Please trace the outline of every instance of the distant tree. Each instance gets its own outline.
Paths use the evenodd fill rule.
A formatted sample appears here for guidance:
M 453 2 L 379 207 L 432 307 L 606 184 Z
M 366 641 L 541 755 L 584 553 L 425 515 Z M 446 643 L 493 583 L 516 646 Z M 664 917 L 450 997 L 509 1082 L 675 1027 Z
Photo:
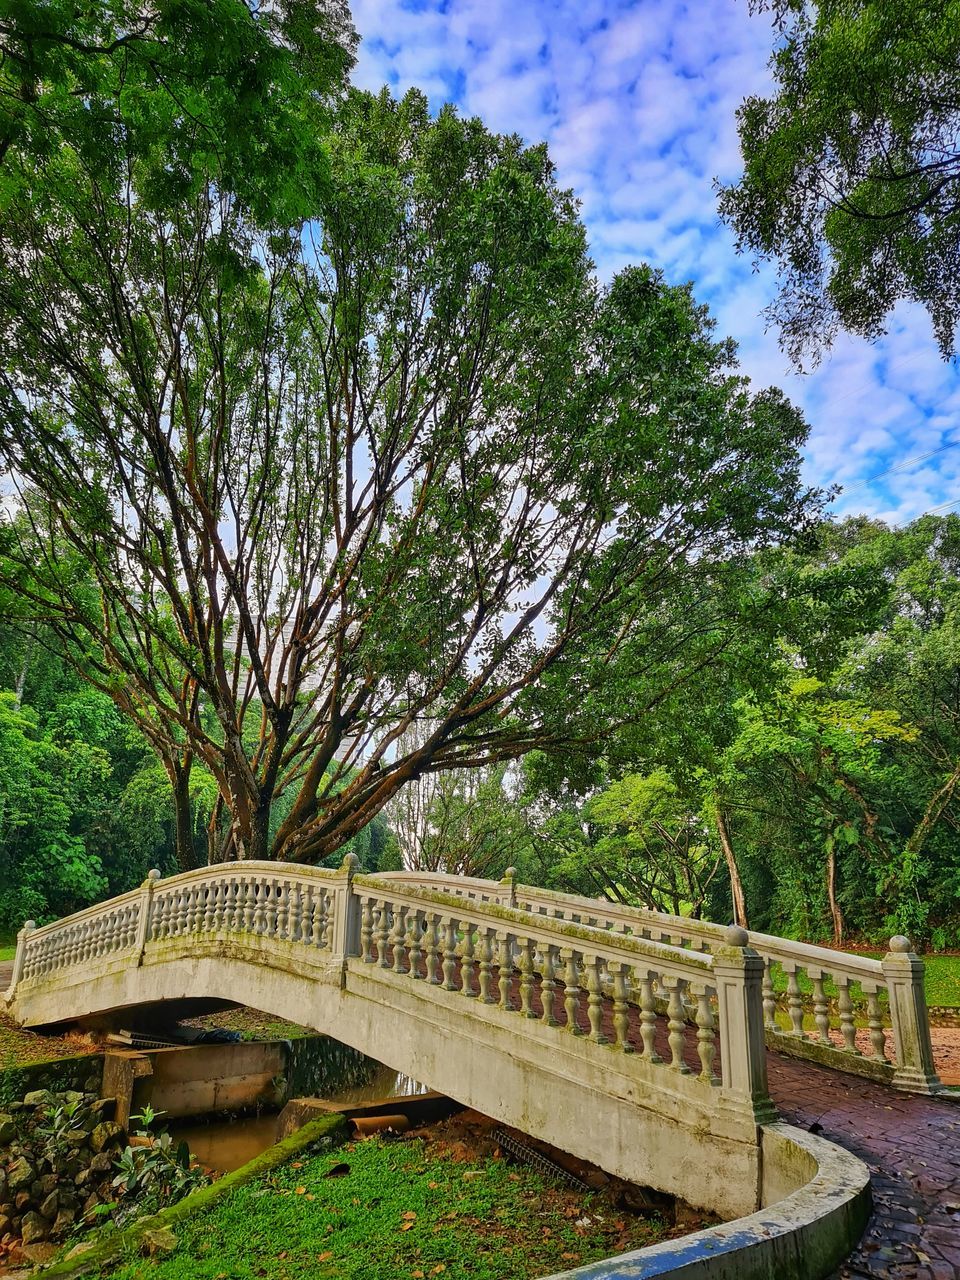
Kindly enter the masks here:
M 580 737 L 596 739 L 617 716 L 643 714 L 621 677 L 644 669 L 652 702 L 716 659 L 730 627 L 747 624 L 749 601 L 704 615 L 704 583 L 752 547 L 792 532 L 816 504 L 798 480 L 803 420 L 776 391 L 752 396 L 702 307 L 647 268 L 625 270 L 607 290 L 596 286 L 572 195 L 557 188 L 547 154 L 444 110 L 432 120 L 424 97 L 353 94 L 328 145 L 332 177 L 308 234 L 263 232 L 213 183 L 168 212 L 140 202 L 136 173 L 108 189 L 67 149 L 45 160 L 44 182 L 57 191 L 55 220 L 24 192 L 11 200 L 0 228 L 0 443 L 11 483 L 27 490 L 19 518 L 7 524 L 9 584 L 30 614 L 58 633 L 81 674 L 115 701 L 157 751 L 175 788 L 179 849 L 192 850 L 190 774 L 195 760 L 214 777 L 225 816 L 218 856 L 322 860 L 354 837 L 405 783 L 427 773 L 500 762 Z M 436 728 L 416 750 L 397 752 L 402 734 L 426 717 Z M 615 673 L 622 686 L 602 712 L 590 699 Z M 273 801 L 287 793 L 286 816 L 271 834 Z
M 817 357 L 842 327 L 870 339 L 882 334 L 889 312 L 901 298 L 918 302 L 928 310 L 943 357 L 955 352 L 960 299 L 960 26 L 954 0 L 755 0 L 754 8 L 774 11 L 780 38 L 771 61 L 777 88 L 772 96 L 747 98 L 738 113 L 744 172 L 739 183 L 720 189 L 720 212 L 735 228 L 741 246 L 780 265 L 780 294 L 769 313 L 780 328 L 784 348 L 799 363 L 807 353 Z

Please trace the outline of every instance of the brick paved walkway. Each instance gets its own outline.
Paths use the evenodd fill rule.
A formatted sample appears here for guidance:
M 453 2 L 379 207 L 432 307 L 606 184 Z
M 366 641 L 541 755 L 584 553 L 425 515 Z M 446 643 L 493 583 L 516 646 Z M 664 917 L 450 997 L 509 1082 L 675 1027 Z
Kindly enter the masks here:
M 859 1247 L 837 1274 L 845 1280 L 877 1280 L 960 1280 L 960 1102 L 948 1102 L 897 1093 L 889 1088 L 772 1052 L 768 1056 L 771 1093 L 785 1120 L 823 1135 L 863 1159 L 871 1171 L 875 1209 Z

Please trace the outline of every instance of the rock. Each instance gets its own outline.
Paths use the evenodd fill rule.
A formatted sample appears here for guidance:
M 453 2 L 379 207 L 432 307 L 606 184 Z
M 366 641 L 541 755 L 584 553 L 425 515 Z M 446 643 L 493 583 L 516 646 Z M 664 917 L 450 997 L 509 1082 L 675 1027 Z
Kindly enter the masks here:
M 21 1245 L 21 1252 L 28 1261 L 35 1266 L 50 1262 L 60 1247 L 52 1242 L 40 1242 L 40 1243 Z
M 12 1194 L 30 1186 L 36 1177 L 37 1172 L 33 1165 L 22 1155 L 7 1171 L 8 1192 Z
M 109 1172 L 113 1168 L 114 1156 L 108 1151 L 103 1151 L 93 1157 L 89 1165 L 89 1169 L 92 1174 L 101 1174 Z
M 76 1213 L 74 1208 L 70 1207 L 61 1207 L 57 1215 L 54 1223 L 53 1232 L 55 1236 L 60 1237 L 71 1227 L 76 1218 Z
M 62 1096 L 67 1103 L 71 1103 L 78 1104 L 84 1102 L 84 1095 L 82 1092 L 75 1090 L 66 1090 Z
M 103 1118 L 112 1118 L 116 1108 L 116 1098 L 98 1098 L 91 1102 L 90 1107 L 91 1112 Z
M 73 1259 L 89 1251 L 94 1248 L 93 1242 L 81 1242 L 74 1246 L 66 1255 L 65 1260 Z
M 51 1173 L 42 1176 L 35 1185 L 40 1196 L 46 1196 L 58 1188 L 59 1180 L 56 1174 Z
M 12 1224 L 11 1219 L 5 1215 L 0 1214 L 0 1240 L 2 1240 L 4 1236 L 11 1232 Z
M 583 1180 L 589 1188 L 593 1190 L 598 1190 L 607 1185 L 610 1181 L 609 1175 L 598 1169 L 588 1171 Z
M 80 1189 L 87 1185 L 93 1176 L 91 1170 L 88 1168 L 80 1171 L 76 1176 L 74 1180 L 76 1188 Z
M 0 1144 L 5 1145 L 13 1140 L 16 1135 L 17 1128 L 12 1116 L 8 1113 L 0 1113 Z
M 96 1095 L 100 1087 L 101 1079 L 99 1075 L 94 1074 L 88 1077 L 84 1083 L 84 1088 L 85 1092 Z
M 32 1196 L 30 1191 L 26 1189 L 17 1193 L 14 1201 L 16 1210 L 21 1213 L 25 1208 L 29 1207 L 32 1202 Z
M 90 1136 L 90 1145 L 95 1153 L 99 1153 L 110 1147 L 119 1145 L 123 1140 L 125 1136 L 122 1126 L 111 1120 L 106 1120 L 101 1122 L 95 1127 Z
M 52 1221 L 56 1218 L 60 1207 L 59 1194 L 57 1190 L 53 1189 L 44 1199 L 40 1205 L 40 1213 L 45 1218 Z
M 75 1149 L 82 1148 L 87 1142 L 89 1134 L 82 1128 L 77 1127 L 67 1130 L 63 1135 L 63 1140 L 69 1146 Z
M 42 1089 L 29 1092 L 23 1097 L 23 1106 L 27 1108 L 45 1106 L 49 1103 L 50 1099 L 49 1091 Z
M 35 1212 L 28 1212 L 23 1218 L 21 1225 L 21 1234 L 24 1245 L 46 1240 L 49 1234 L 49 1223 L 39 1214 Z
M 8 1193 L 6 1170 L 0 1168 L 0 1205 L 6 1201 Z
M 154 1256 L 161 1253 L 168 1253 L 175 1249 L 177 1244 L 177 1239 L 173 1231 L 167 1227 L 161 1227 L 145 1232 L 142 1238 L 142 1246 L 149 1256 Z
M 83 1207 L 83 1213 L 85 1217 L 91 1214 L 96 1207 L 101 1203 L 100 1198 L 95 1191 L 91 1193 L 84 1202 Z

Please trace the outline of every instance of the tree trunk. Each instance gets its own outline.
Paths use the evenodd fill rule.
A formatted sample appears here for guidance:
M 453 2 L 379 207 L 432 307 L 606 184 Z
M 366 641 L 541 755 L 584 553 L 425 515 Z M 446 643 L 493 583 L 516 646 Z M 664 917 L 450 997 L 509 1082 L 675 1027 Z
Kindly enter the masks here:
M 718 803 L 715 807 L 715 819 L 722 850 L 729 873 L 734 923 L 744 928 L 749 928 L 744 889 L 740 875 L 732 842 L 729 825 L 725 811 Z
M 186 871 L 194 868 L 196 864 L 193 840 L 193 829 L 190 794 L 190 783 L 191 759 L 188 755 L 184 761 L 174 760 L 169 768 L 173 790 L 175 813 L 175 854 L 180 871 Z
M 14 707 L 17 711 L 21 708 L 24 690 L 30 666 L 34 641 L 34 634 L 31 629 L 26 639 L 20 669 L 16 678 Z
M 830 834 L 827 838 L 827 884 L 828 898 L 833 927 L 833 941 L 836 946 L 842 945 L 845 925 L 843 915 L 836 896 L 836 871 L 835 838 Z

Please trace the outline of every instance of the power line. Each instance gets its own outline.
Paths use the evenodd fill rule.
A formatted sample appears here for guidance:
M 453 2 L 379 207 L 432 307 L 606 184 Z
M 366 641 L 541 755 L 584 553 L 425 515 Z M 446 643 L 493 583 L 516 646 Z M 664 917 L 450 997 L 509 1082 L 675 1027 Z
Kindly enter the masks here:
M 865 487 L 887 476 L 905 471 L 915 465 L 960 445 L 960 439 L 950 441 L 929 452 L 906 459 L 883 471 L 872 476 L 848 485 L 841 486 L 842 493 L 846 495 Z

